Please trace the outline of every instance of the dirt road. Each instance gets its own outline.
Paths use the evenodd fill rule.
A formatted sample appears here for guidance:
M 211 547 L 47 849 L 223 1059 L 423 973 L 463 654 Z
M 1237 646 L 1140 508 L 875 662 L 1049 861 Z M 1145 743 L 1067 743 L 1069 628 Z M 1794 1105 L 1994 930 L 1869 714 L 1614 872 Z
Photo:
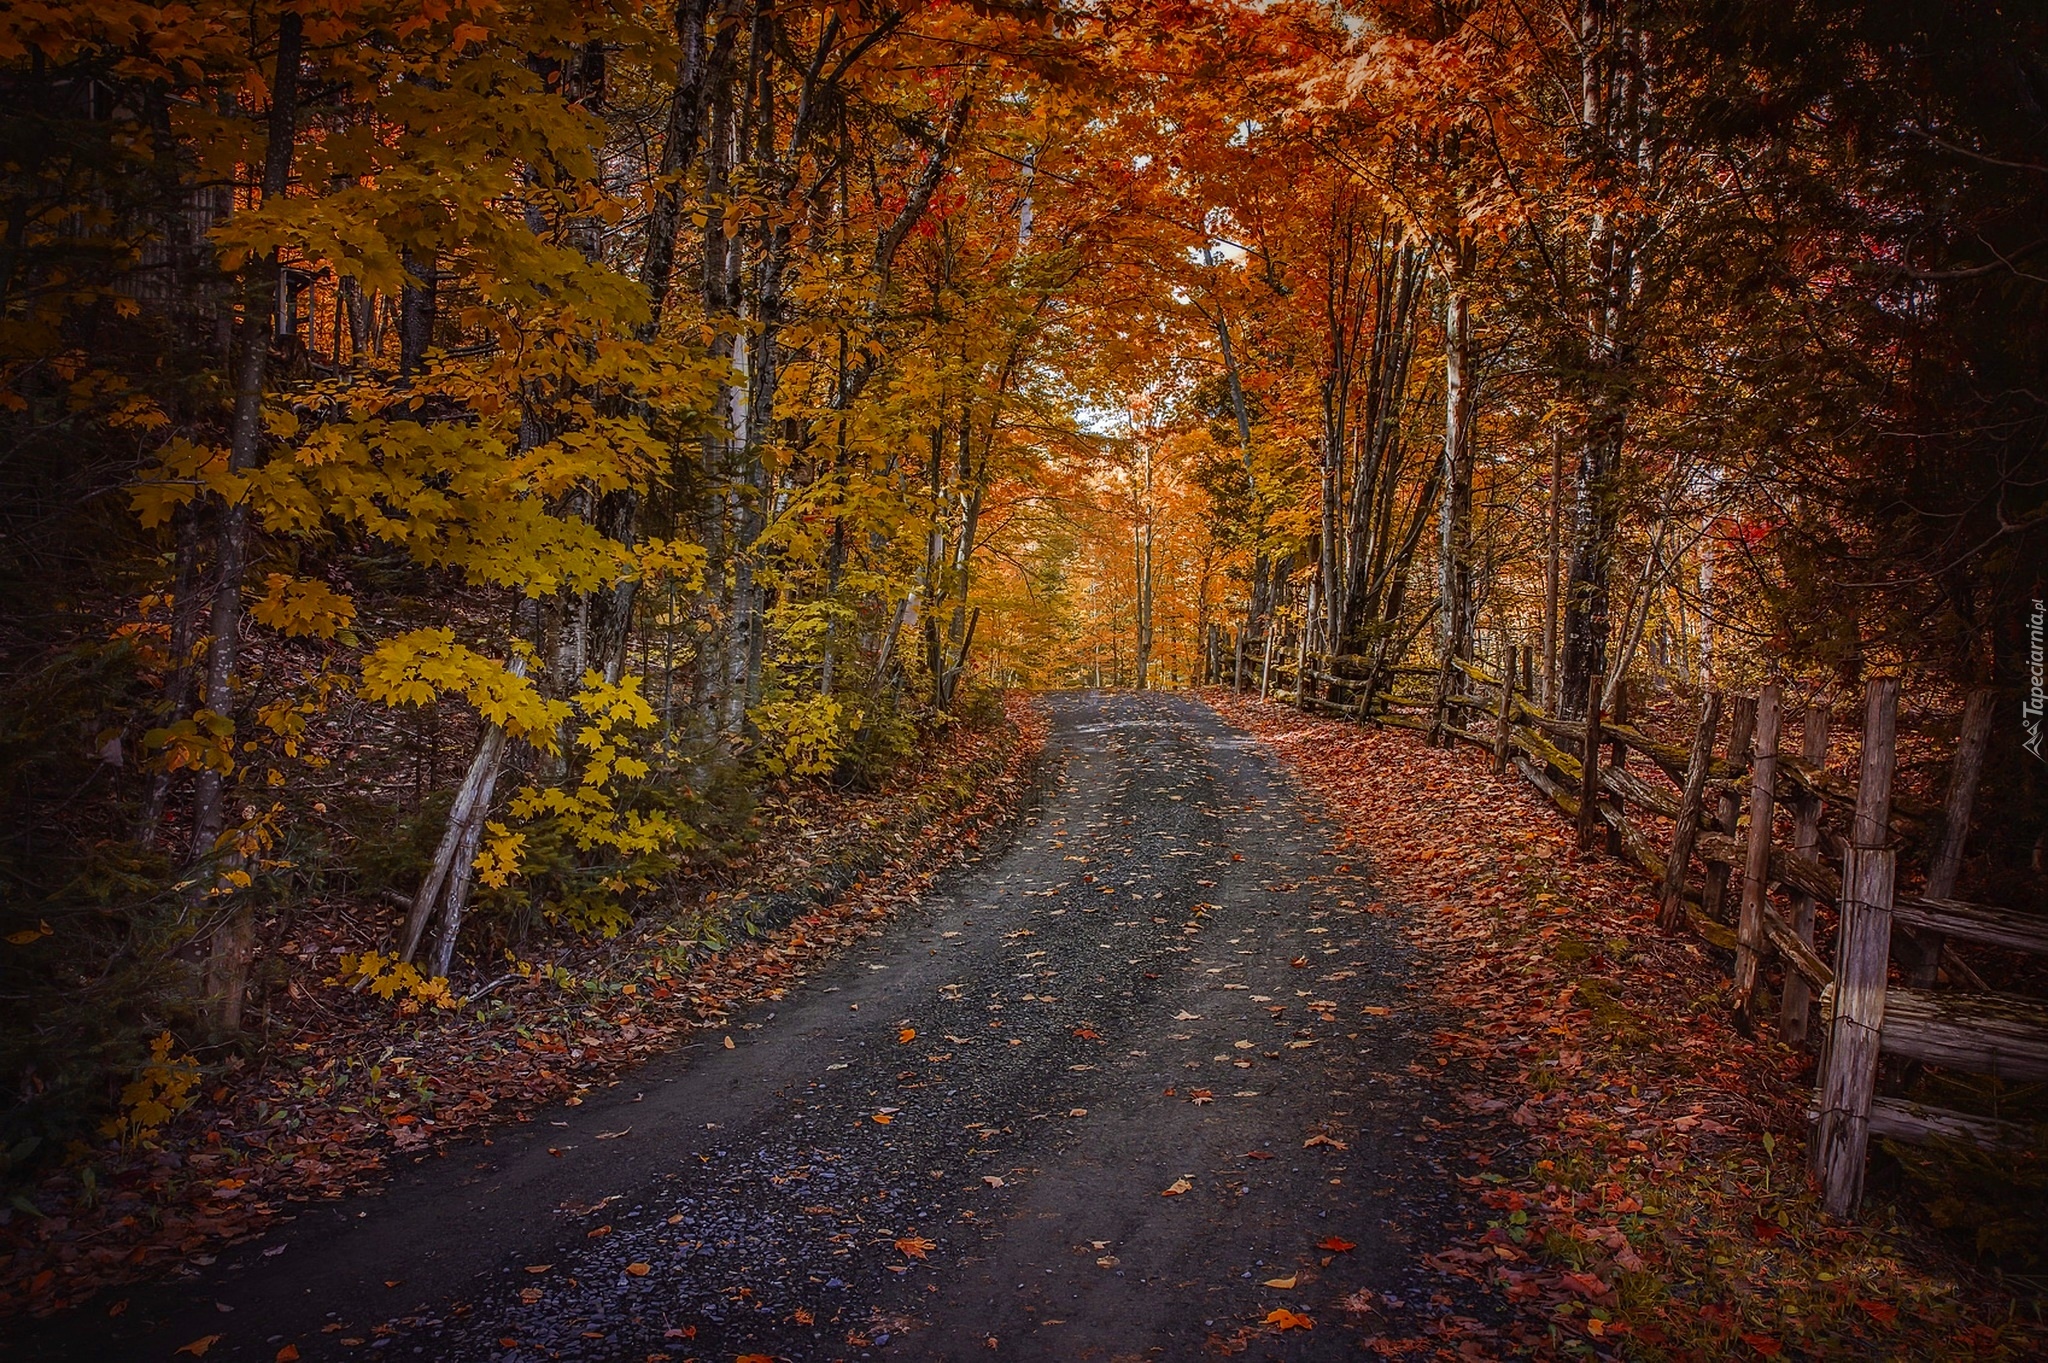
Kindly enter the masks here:
M 1409 1329 L 1432 1291 L 1417 1262 L 1457 1204 L 1431 1156 L 1432 1088 L 1408 1072 L 1414 1003 L 1394 913 L 1380 911 L 1364 871 L 1330 849 L 1268 754 L 1191 699 L 1093 693 L 1052 697 L 1046 796 L 1014 843 L 790 994 L 593 1098 L 407 1169 L 381 1195 L 308 1211 L 279 1234 L 163 1290 L 138 1291 L 117 1319 L 94 1307 L 16 1342 L 43 1358 L 171 1359 L 178 1346 L 217 1333 L 206 1359 L 415 1357 L 454 1360 L 839 1359 L 1189 1359 L 1219 1347 L 1252 1358 L 1355 1358 L 1362 1335 Z M 1281 1331 L 1267 1317 L 1282 1308 L 1314 1323 Z

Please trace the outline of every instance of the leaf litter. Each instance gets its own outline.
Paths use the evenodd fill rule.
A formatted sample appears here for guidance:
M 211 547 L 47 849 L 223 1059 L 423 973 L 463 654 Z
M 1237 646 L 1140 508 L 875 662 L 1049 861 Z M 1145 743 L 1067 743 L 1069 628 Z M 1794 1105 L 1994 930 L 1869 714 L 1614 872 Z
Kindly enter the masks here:
M 1881 1208 L 1852 1226 L 1822 1216 L 1803 1167 L 1811 1060 L 1772 1041 L 1743 1038 L 1720 1003 L 1727 971 L 1704 944 L 1658 931 L 1653 887 L 1632 866 L 1575 850 L 1573 830 L 1516 777 L 1494 777 L 1486 756 L 1468 748 L 1430 749 L 1417 733 L 1307 717 L 1290 708 L 1213 689 L 1202 696 L 1222 717 L 1267 743 L 1334 818 L 1338 852 L 1367 860 L 1419 956 L 1417 982 L 1439 1024 L 1410 1076 L 1434 1081 L 1451 1095 L 1441 1135 L 1464 1144 L 1462 1183 L 1490 1211 L 1482 1229 L 1445 1225 L 1423 1263 L 1442 1275 L 1480 1285 L 1512 1314 L 1498 1338 L 1475 1322 L 1433 1321 L 1423 1337 L 1364 1341 L 1380 1357 L 1609 1357 L 1654 1360 L 1790 1356 L 2016 1360 L 2048 1353 L 2048 1331 L 2019 1317 L 2014 1301 Z M 1360 1321 L 1377 1311 L 1372 1292 L 1360 1289 L 1342 1303 Z M 1310 1325 L 1283 1309 L 1265 1317 L 1278 1332 Z

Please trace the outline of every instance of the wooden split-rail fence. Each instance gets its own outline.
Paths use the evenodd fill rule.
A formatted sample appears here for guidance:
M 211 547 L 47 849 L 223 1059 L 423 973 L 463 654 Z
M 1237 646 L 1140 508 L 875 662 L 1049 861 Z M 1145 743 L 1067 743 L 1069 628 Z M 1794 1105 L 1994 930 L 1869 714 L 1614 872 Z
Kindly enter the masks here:
M 1809 1160 L 1830 1213 L 1851 1216 L 1861 1200 L 1869 1140 L 1958 1141 L 1994 1150 L 2029 1146 L 2038 1133 L 2019 1123 L 1926 1105 L 1878 1093 L 1881 1056 L 2024 1083 L 2048 1080 L 2048 1001 L 1991 991 L 1952 947 L 1959 942 L 2048 956 L 2048 917 L 1953 899 L 1990 732 L 1994 693 L 1980 690 L 1968 700 L 1943 805 L 1930 805 L 1894 791 L 1899 683 L 1889 676 L 1870 680 L 1864 697 L 1858 779 L 1853 783 L 1827 770 L 1830 711 L 1817 704 L 1798 714 L 1799 744 L 1791 748 L 1782 690 L 1770 683 L 1755 697 L 1708 695 L 1690 745 L 1662 741 L 1622 718 L 1603 717 L 1596 684 L 1585 724 L 1547 715 L 1532 698 L 1533 649 L 1510 650 L 1495 672 L 1458 660 L 1452 668 L 1386 667 L 1362 658 L 1304 656 L 1264 677 L 1276 698 L 1312 710 L 1416 729 L 1490 749 L 1497 772 L 1515 769 L 1577 824 L 1581 842 L 1635 862 L 1658 883 L 1663 925 L 1684 928 L 1733 953 L 1733 1004 L 1744 1027 L 1754 1025 L 1764 970 L 1775 962 L 1783 971 L 1776 1025 L 1786 1042 L 1820 1047 Z M 1831 954 L 1816 948 L 1816 909 L 1826 904 L 1837 914 Z M 1917 894 L 1903 890 L 1898 866 L 1903 845 L 1923 872 Z M 1416 678 L 1434 682 L 1428 696 L 1400 690 Z M 1645 814 L 1669 822 L 1669 837 L 1657 837 Z M 1777 833 L 1780 810 L 1790 816 L 1789 845 Z M 1935 988 L 1944 970 L 1962 988 Z

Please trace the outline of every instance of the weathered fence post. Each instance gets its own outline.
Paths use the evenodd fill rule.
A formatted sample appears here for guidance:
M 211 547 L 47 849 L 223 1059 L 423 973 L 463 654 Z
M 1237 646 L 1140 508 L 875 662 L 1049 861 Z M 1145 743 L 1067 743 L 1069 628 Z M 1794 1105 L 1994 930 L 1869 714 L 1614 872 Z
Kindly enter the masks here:
M 1832 1216 L 1851 1217 L 1861 1199 L 1869 1133 L 1869 1114 L 1880 1054 L 1897 853 L 1885 848 L 1896 740 L 1898 678 L 1881 676 L 1868 684 L 1857 806 L 1850 845 L 1845 855 L 1827 1060 L 1812 1151 L 1813 1166 L 1821 1184 L 1824 1206 Z
M 1781 710 L 1781 685 L 1775 681 L 1766 684 L 1758 699 L 1756 749 L 1752 767 L 1749 834 L 1746 848 L 1743 889 L 1738 922 L 1738 944 L 1734 977 L 1734 1005 L 1737 1012 L 1748 1012 L 1759 980 L 1765 941 L 1764 918 L 1767 902 Z
M 1512 712 L 1512 700 L 1517 654 L 1516 646 L 1511 643 L 1505 645 L 1500 685 L 1494 749 L 1494 771 L 1496 775 L 1505 775 L 1508 769 Z
M 1995 691 L 1980 688 L 1968 696 L 1957 749 L 1952 762 L 1941 836 L 1930 866 L 1922 897 L 1935 901 L 1952 897 L 1959 874 L 1995 707 Z M 1936 981 L 1944 942 L 1941 934 L 1924 931 L 1918 934 L 1918 951 L 1908 976 L 1910 985 L 1919 988 L 1931 987 Z
M 1808 1036 L 1811 1007 L 1811 990 L 1805 978 L 1797 970 L 1786 969 L 1780 1014 L 1780 1036 L 1789 1043 L 1803 1046 Z M 1825 703 L 1809 704 L 1803 723 L 1801 760 L 1818 775 L 1825 770 L 1830 715 Z M 1796 817 L 1793 850 L 1801 857 L 1817 857 L 1823 800 L 1817 793 L 1799 800 Z M 1809 891 L 1794 889 L 1791 898 L 1792 917 L 1790 925 L 1795 935 L 1810 947 L 1814 940 L 1815 898 Z
M 1753 698 L 1737 696 L 1731 708 L 1730 734 L 1726 755 L 1728 762 L 1738 767 L 1746 767 L 1756 714 L 1756 702 Z M 1725 863 L 1710 860 L 1702 886 L 1702 912 L 1711 920 L 1724 921 L 1723 903 L 1731 867 Z M 1730 787 L 1719 796 L 1717 826 L 1720 832 L 1732 838 L 1738 830 L 1741 803 L 1739 795 Z
M 1708 691 L 1690 754 L 1664 880 L 1659 926 L 1673 932 L 1685 923 L 1683 892 L 1688 865 L 1703 816 L 1704 787 L 1712 761 L 1712 750 L 1718 729 L 1722 699 L 1719 691 Z
M 1582 777 L 1577 825 L 1577 841 L 1581 851 L 1592 850 L 1599 822 L 1599 774 L 1600 764 L 1602 681 L 1599 668 L 1590 670 L 1581 757 L 1582 763 Z

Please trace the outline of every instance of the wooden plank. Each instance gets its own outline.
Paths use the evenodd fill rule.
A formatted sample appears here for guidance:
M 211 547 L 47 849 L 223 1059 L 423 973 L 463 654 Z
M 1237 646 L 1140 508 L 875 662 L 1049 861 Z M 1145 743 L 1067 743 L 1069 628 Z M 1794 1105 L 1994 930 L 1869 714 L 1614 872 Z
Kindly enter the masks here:
M 1916 1103 L 1904 1099 L 1879 1096 L 1872 1101 L 1868 1118 L 1870 1134 L 1915 1143 L 1954 1141 L 1989 1150 L 2030 1148 L 2035 1132 L 2022 1124 Z
M 1708 862 L 1702 888 L 1702 911 L 1718 921 L 1725 917 L 1723 907 L 1730 870 L 1740 855 L 1716 857 L 1709 851 L 1707 838 L 1702 836 L 1700 853 Z M 1747 771 L 1749 747 L 1756 717 L 1756 703 L 1752 698 L 1738 697 L 1733 701 L 1727 754 L 1728 764 Z M 1720 834 L 1732 840 L 1739 827 L 1741 800 L 1732 790 L 1721 792 L 1718 802 L 1716 825 Z
M 1780 1036 L 1791 1045 L 1804 1046 L 1809 1034 L 1812 1000 L 1809 978 L 1794 970 L 1786 974 L 1782 996 L 1779 1026 Z M 1819 826 L 1824 803 L 1821 797 L 1808 794 L 1797 799 L 1793 846 L 1795 854 L 1817 860 Z M 1816 703 L 1807 707 L 1802 726 L 1802 759 L 1816 769 L 1824 770 L 1830 717 L 1826 704 Z M 1809 952 L 1813 942 L 1816 897 L 1809 889 L 1795 888 L 1791 896 L 1790 931 Z
M 1514 765 L 1529 783 L 1551 799 L 1569 817 L 1576 818 L 1577 800 L 1550 778 L 1542 767 L 1529 761 L 1518 752 L 1513 759 Z
M 1669 796 L 1648 786 L 1632 772 L 1604 766 L 1600 768 L 1600 783 L 1606 792 L 1667 817 L 1676 817 L 1677 803 Z M 1524 726 L 1517 726 L 1510 730 L 1510 745 L 1552 766 L 1566 782 L 1583 786 L 1583 767 L 1581 759 L 1554 745 L 1538 731 Z
M 1712 945 L 1733 952 L 1738 944 L 1735 934 L 1730 928 L 1713 920 L 1697 910 L 1687 907 L 1686 912 L 1687 924 L 1695 934 Z
M 1664 856 L 1638 828 L 1628 820 L 1620 809 L 1604 804 L 1599 808 L 1599 815 L 1612 834 L 1618 853 L 1644 869 L 1655 879 L 1662 881 L 1666 867 Z
M 1971 693 L 1966 703 L 1957 749 L 1953 757 L 1940 834 L 1922 893 L 1929 899 L 1944 900 L 1952 896 L 1958 879 L 1977 790 L 1981 777 L 1994 710 L 1995 692 L 1985 687 Z M 1937 982 L 1943 938 L 1930 932 L 1919 937 L 1916 956 L 1908 973 L 1908 983 L 1916 988 L 1929 988 Z
M 1857 787 L 1845 778 L 1781 757 L 1779 775 L 1781 782 L 1789 782 L 1808 794 L 1816 795 L 1845 807 L 1853 805 Z M 1928 802 L 1902 794 L 1895 796 L 1888 815 L 1894 835 L 1917 839 L 1940 814 L 1940 809 Z
M 1634 726 L 1609 722 L 1603 725 L 1605 741 L 1619 741 L 1648 757 L 1676 782 L 1683 781 L 1689 754 L 1686 747 L 1653 738 Z M 1561 719 L 1545 714 L 1534 705 L 1518 699 L 1517 712 L 1530 722 L 1539 725 L 1576 749 L 1583 739 L 1584 726 L 1579 722 Z M 1709 776 L 1729 780 L 1746 774 L 1746 765 L 1736 765 L 1717 759 Z
M 1766 936 L 1779 953 L 1788 968 L 1786 981 L 1788 988 L 1795 981 L 1823 988 L 1833 983 L 1834 972 L 1816 953 L 1809 942 L 1802 939 L 1788 921 L 1767 905 L 1763 917 L 1763 924 Z
M 2021 1082 L 2048 1081 L 2048 1002 L 2008 995 L 1890 989 L 1883 1003 L 1882 1051 L 1928 1063 Z
M 1887 973 L 1897 854 L 1878 845 L 1886 829 L 1896 732 L 1897 678 L 1872 678 L 1867 687 L 1855 844 L 1844 863 L 1840 928 L 1837 934 L 1834 985 L 1829 988 L 1828 1051 L 1817 1104 L 1821 1115 L 1810 1152 L 1826 1211 L 1837 1217 L 1851 1217 L 1860 1203 L 1866 1166 L 1870 1111 L 1887 1012 Z
M 1749 807 L 1750 824 L 1744 862 L 1744 878 L 1737 932 L 1739 944 L 1734 974 L 1734 1008 L 1745 1014 L 1751 1006 L 1760 975 L 1764 940 L 1763 919 L 1769 885 L 1782 688 L 1775 680 L 1764 686 L 1758 700 L 1756 743 Z
M 1782 848 L 1774 848 L 1770 855 L 1769 883 L 1802 889 L 1829 903 L 1839 902 L 1841 891 L 1839 878 L 1833 870 L 1817 860 Z M 1698 836 L 1695 844 L 1697 856 L 1707 862 L 1710 873 L 1715 864 L 1731 865 L 1743 858 L 1747 847 L 1742 841 L 1720 833 L 1703 831 Z
M 1677 799 L 1669 793 L 1651 785 L 1635 772 L 1620 766 L 1610 766 L 1602 769 L 1601 788 L 1617 798 L 1668 818 L 1676 818 L 1679 807 Z
M 2004 908 L 1949 900 L 1933 900 L 1923 896 L 1898 901 L 1894 907 L 1894 921 L 1937 931 L 1950 938 L 2039 955 L 2048 955 L 2048 916 Z
M 1706 694 L 1677 807 L 1676 824 L 1667 859 L 1659 924 L 1667 930 L 1676 930 L 1683 921 L 1685 879 L 1703 811 L 1704 785 L 1712 757 L 1712 747 L 1718 731 L 1721 702 L 1719 690 L 1711 690 Z

